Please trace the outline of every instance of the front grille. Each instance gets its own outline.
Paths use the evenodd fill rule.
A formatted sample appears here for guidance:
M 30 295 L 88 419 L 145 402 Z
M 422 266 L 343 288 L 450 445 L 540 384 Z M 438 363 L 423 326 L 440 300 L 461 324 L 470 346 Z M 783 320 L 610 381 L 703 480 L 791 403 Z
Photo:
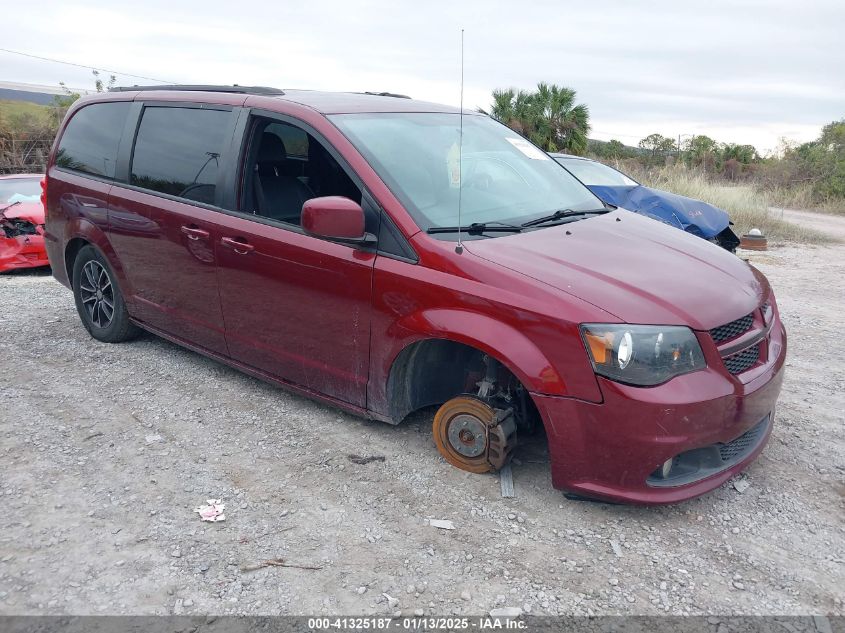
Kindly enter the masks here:
M 711 335 L 716 344 L 735 338 L 748 331 L 753 326 L 753 313 L 729 323 L 710 330 Z
M 751 367 L 758 361 L 760 352 L 759 345 L 755 345 L 735 354 L 724 358 L 723 362 L 730 373 L 735 375 L 741 373 Z
M 763 420 L 739 437 L 725 444 L 717 444 L 720 456 L 723 462 L 731 462 L 735 463 L 742 460 L 745 456 L 754 450 L 758 445 L 762 435 L 766 432 L 769 420 L 769 415 Z

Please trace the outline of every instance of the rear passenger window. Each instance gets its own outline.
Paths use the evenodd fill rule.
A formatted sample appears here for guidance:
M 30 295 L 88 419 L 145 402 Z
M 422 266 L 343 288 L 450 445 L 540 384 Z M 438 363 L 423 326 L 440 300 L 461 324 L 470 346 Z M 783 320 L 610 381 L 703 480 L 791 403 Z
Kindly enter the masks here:
M 140 187 L 194 201 L 213 204 L 220 157 L 223 150 L 231 115 L 231 111 L 172 107 L 145 107 L 135 142 L 132 161 L 130 183 Z
M 110 102 L 88 105 L 76 112 L 69 122 L 61 138 L 56 158 L 56 164 L 63 168 L 114 179 L 116 161 L 119 144 L 130 106 L 130 102 Z

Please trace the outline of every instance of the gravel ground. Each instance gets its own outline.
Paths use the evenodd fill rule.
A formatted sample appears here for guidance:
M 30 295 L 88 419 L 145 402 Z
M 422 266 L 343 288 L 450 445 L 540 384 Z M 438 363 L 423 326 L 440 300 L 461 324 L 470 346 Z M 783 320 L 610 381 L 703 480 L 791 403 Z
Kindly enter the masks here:
M 0 496 L 4 507 L 0 547 L 0 614 L 481 614 L 500 607 L 517 607 L 533 614 L 844 614 L 845 591 L 845 450 L 845 366 L 842 362 L 845 301 L 845 245 L 818 247 L 783 246 L 748 255 L 773 281 L 790 337 L 788 371 L 771 443 L 741 479 L 689 503 L 654 509 L 569 501 L 551 487 L 547 457 L 541 443 L 520 447 L 514 473 L 517 497 L 501 499 L 497 477 L 466 474 L 447 465 L 432 445 L 429 411 L 398 427 L 364 421 L 268 385 L 149 335 L 120 346 L 90 340 L 78 321 L 70 292 L 42 273 L 0 276 Z M 210 497 L 226 503 L 226 522 L 204 524 L 192 510 Z M 247 568 L 270 558 L 317 569 L 273 566 L 251 571 Z M 428 518 L 452 519 L 454 531 L 431 528 Z M 384 457 L 363 465 L 350 460 L 349 454 Z M 824 218 L 842 232 L 845 220 Z

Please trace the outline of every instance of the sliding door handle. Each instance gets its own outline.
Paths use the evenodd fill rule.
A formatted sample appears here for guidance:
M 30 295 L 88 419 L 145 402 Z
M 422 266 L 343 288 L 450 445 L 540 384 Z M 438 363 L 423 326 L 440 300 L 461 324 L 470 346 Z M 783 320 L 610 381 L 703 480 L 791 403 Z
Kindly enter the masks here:
M 254 251 L 254 246 L 244 241 L 238 239 L 227 237 L 223 237 L 221 240 L 221 244 L 225 247 L 233 249 L 236 253 L 244 255 Z
M 190 226 L 183 225 L 181 228 L 181 232 L 185 234 L 190 240 L 208 239 L 210 235 L 208 231 L 199 228 L 194 226 Z

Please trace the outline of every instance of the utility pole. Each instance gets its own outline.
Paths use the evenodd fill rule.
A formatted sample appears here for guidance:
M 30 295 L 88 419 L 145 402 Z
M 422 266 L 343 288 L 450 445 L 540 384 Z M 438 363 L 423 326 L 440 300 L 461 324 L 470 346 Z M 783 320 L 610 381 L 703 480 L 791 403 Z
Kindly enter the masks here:
M 682 137 L 684 137 L 695 138 L 695 134 L 679 134 L 678 137 L 678 149 L 677 151 L 678 161 L 680 161 L 682 153 L 681 149 L 681 145 Z

